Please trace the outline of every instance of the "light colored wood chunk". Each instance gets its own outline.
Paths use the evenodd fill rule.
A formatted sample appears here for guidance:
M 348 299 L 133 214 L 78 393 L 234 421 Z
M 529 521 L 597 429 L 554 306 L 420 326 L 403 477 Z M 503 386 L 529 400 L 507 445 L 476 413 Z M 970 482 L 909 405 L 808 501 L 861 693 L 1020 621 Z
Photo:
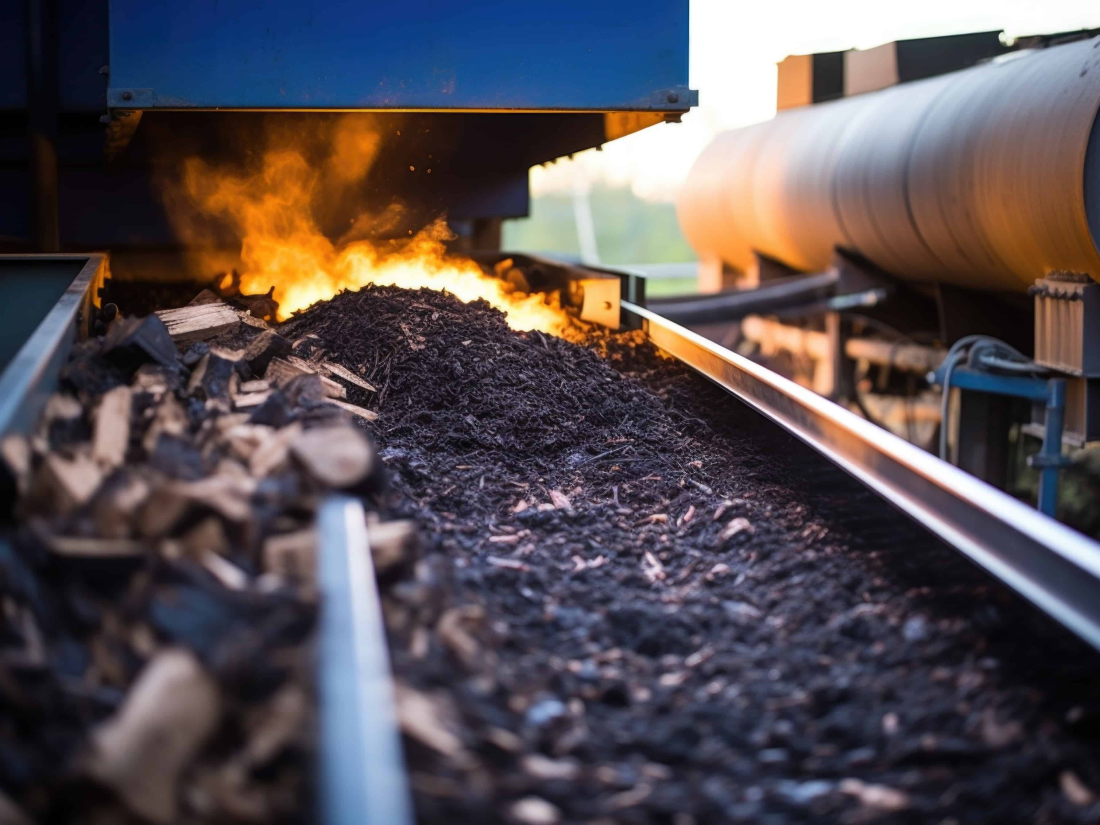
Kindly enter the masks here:
M 92 459 L 83 454 L 78 455 L 70 461 L 56 454 L 51 454 L 46 456 L 39 471 L 42 481 L 53 497 L 53 501 L 56 511 L 63 513 L 87 502 L 95 492 L 102 479 L 102 471 Z
M 236 396 L 233 401 L 235 409 L 247 409 L 257 407 L 264 403 L 271 396 L 271 390 L 266 391 L 242 393 Z
M 268 391 L 271 387 L 268 381 L 261 379 L 253 380 L 242 382 L 239 387 L 239 391 L 243 394 Z
M 310 581 L 315 576 L 316 532 L 312 528 L 268 537 L 263 544 L 263 560 L 265 572 L 274 573 L 290 578 L 295 578 Z
M 330 488 L 346 488 L 358 483 L 367 477 L 373 468 L 374 456 L 370 444 L 360 431 L 349 425 L 313 429 L 303 432 L 294 440 L 290 450 L 294 457 L 314 479 Z
M 103 558 L 115 558 L 140 556 L 145 552 L 146 546 L 143 542 L 124 539 L 106 539 L 52 536 L 47 539 L 47 545 L 52 552 L 58 555 L 70 557 Z
M 166 326 L 173 341 L 183 343 L 207 339 L 216 336 L 237 326 L 240 322 L 237 312 L 224 302 L 186 306 L 181 308 L 159 311 L 155 313 Z
M 375 392 L 377 391 L 375 387 L 358 375 L 341 365 L 328 362 L 324 362 L 319 365 L 332 375 L 342 379 L 359 387 L 368 391 Z
M 346 411 L 366 421 L 371 422 L 376 421 L 379 416 L 376 412 L 333 398 L 326 398 L 325 401 Z
M 119 386 L 104 394 L 95 412 L 92 454 L 93 458 L 103 467 L 110 468 L 121 466 L 124 462 L 129 441 L 132 392 L 129 386 Z
M 218 686 L 193 654 L 180 648 L 169 648 L 161 652 L 143 669 L 118 712 L 94 728 L 90 743 L 90 752 L 83 765 L 86 773 L 113 790 L 131 811 L 157 825 L 174 821 L 177 814 L 180 776 L 215 729 L 221 714 L 221 698 Z

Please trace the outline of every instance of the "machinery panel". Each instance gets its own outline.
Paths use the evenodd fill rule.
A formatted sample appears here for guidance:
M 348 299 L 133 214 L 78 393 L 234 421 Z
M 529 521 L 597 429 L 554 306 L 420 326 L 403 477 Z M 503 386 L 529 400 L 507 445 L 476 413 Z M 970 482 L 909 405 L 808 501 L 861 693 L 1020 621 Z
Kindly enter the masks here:
M 600 3 L 578 0 L 472 4 L 424 0 L 406 3 L 303 3 L 292 0 L 207 0 L 184 4 L 153 4 L 138 0 L 113 0 L 110 5 L 110 106 L 132 108 L 649 110 L 685 111 L 694 99 L 688 91 L 688 0 L 612 0 Z

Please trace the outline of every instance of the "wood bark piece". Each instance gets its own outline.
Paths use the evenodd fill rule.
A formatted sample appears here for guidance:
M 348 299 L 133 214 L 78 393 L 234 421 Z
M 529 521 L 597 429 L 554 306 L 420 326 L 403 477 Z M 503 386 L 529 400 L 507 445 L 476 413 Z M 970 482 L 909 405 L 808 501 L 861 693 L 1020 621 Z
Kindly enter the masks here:
M 154 313 L 164 324 L 173 341 L 177 343 L 184 343 L 208 339 L 234 328 L 241 322 L 233 308 L 223 302 L 192 305 L 176 309 L 164 310 Z
M 346 391 L 344 387 L 331 379 L 318 374 L 313 364 L 295 356 L 289 356 L 285 358 L 273 358 L 264 374 L 265 379 L 275 386 L 282 388 L 295 378 L 304 375 L 318 375 L 325 395 L 330 398 L 342 399 L 346 397 Z
M 194 306 L 224 303 L 218 295 L 208 288 L 204 288 L 189 302 L 188 306 Z
M 244 353 L 243 358 L 249 365 L 255 375 L 263 375 L 267 369 L 272 359 L 288 355 L 291 351 L 291 345 L 289 341 L 274 331 L 265 331 L 252 340 Z
M 339 489 L 351 487 L 366 479 L 374 467 L 375 459 L 371 445 L 360 431 L 351 426 L 345 426 L 319 428 L 303 432 L 292 442 L 291 451 L 294 457 L 310 476 L 325 486 Z
M 294 422 L 278 431 L 255 450 L 249 460 L 249 470 L 253 477 L 261 478 L 282 467 L 288 459 L 291 444 L 301 435 L 301 423 Z
M 188 393 L 196 396 L 203 400 L 227 398 L 229 394 L 231 377 L 235 375 L 236 362 L 223 357 L 212 351 L 203 356 L 194 369 L 187 387 Z
M 249 499 L 255 489 L 254 479 L 227 475 L 216 475 L 191 482 L 183 482 L 172 485 L 171 490 L 191 502 L 204 505 L 231 521 L 241 523 L 248 521 L 251 516 L 251 505 Z
M 135 368 L 143 363 L 154 362 L 173 369 L 177 361 L 177 352 L 175 344 L 164 322 L 154 314 L 143 318 L 134 317 L 118 318 L 111 322 L 104 340 L 103 355 L 111 362 L 127 368 Z
M 326 398 L 325 402 L 338 407 L 366 421 L 371 422 L 376 421 L 379 417 L 378 413 L 362 407 L 357 406 L 347 402 L 332 398 Z
M 214 730 L 221 712 L 221 699 L 217 685 L 191 652 L 173 648 L 162 651 L 143 670 L 118 711 L 94 730 L 91 740 L 91 750 L 84 769 L 91 777 L 114 790 L 130 810 L 154 823 L 168 823 L 175 819 L 177 811 L 177 785 L 181 773 Z
M 102 466 L 108 468 L 118 467 L 124 463 L 129 442 L 130 422 L 132 393 L 130 387 L 122 386 L 113 389 L 104 394 L 94 414 L 94 424 L 92 456 Z
M 346 368 L 341 365 L 330 362 L 323 362 L 319 366 L 328 372 L 332 375 L 349 382 L 365 390 L 373 392 L 377 391 L 375 387 L 357 374 Z

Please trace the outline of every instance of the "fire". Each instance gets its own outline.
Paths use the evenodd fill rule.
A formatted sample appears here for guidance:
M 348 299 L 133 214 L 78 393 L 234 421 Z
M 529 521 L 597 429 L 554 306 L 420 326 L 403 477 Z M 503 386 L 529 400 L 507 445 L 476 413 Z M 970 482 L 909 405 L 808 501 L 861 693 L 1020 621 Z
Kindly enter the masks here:
M 241 237 L 241 291 L 248 294 L 265 293 L 273 287 L 280 320 L 344 290 L 356 290 L 370 284 L 448 291 L 466 303 L 482 298 L 504 313 L 511 328 L 562 334 L 570 324 L 557 294 L 527 294 L 516 290 L 512 284 L 485 274 L 475 261 L 447 254 L 445 242 L 451 235 L 442 217 L 409 238 L 401 241 L 349 240 L 333 242 L 319 230 L 310 206 L 335 186 L 346 186 L 362 177 L 377 150 L 378 141 L 369 134 L 347 134 L 338 130 L 332 141 L 332 152 L 326 164 L 316 169 L 297 150 L 280 148 L 267 151 L 257 173 L 242 175 L 225 172 L 193 157 L 185 165 L 182 183 L 188 198 L 201 209 L 228 219 Z M 362 216 L 352 224 L 361 239 L 364 229 L 385 221 L 384 216 Z

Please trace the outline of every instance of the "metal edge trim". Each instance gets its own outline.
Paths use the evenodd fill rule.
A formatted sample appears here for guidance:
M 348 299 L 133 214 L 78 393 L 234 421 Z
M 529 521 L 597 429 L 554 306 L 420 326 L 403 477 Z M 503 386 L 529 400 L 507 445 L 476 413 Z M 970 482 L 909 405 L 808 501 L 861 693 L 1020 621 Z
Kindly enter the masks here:
M 90 288 L 97 282 L 105 266 L 106 255 L 98 253 L 86 255 L 2 255 L 3 260 L 45 261 L 50 260 L 85 260 L 85 264 L 59 300 L 35 329 L 0 376 L 0 436 L 32 429 L 49 396 L 55 389 L 59 372 L 77 336 L 80 312 L 88 306 Z
M 1100 545 L 998 490 L 804 388 L 648 310 L 623 302 L 623 309 L 643 319 L 650 339 L 660 348 L 700 372 L 802 440 L 1023 595 L 1094 646 L 1100 648 Z M 706 360 L 714 358 L 747 380 L 739 386 Z M 839 436 L 857 440 L 854 449 L 845 450 L 835 443 Z
M 412 825 L 413 816 L 396 711 L 381 602 L 377 589 L 363 506 L 357 499 L 334 495 L 323 502 L 318 519 L 318 578 L 322 597 L 318 673 L 320 701 L 320 781 L 322 816 L 326 825 Z

